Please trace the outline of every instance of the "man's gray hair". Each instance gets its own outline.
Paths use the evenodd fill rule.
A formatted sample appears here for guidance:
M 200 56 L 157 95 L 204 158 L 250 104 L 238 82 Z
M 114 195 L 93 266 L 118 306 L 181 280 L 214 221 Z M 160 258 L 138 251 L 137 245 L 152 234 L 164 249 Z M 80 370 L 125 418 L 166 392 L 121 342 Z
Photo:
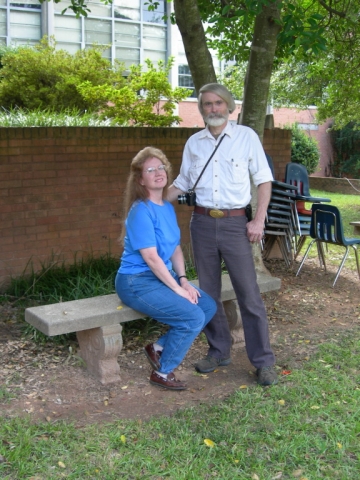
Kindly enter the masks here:
M 220 84 L 216 83 L 205 84 L 199 91 L 198 100 L 198 106 L 199 110 L 202 115 L 204 114 L 202 103 L 202 94 L 206 92 L 210 92 L 215 94 L 222 98 L 226 103 L 231 114 L 236 108 L 233 97 L 226 87 Z

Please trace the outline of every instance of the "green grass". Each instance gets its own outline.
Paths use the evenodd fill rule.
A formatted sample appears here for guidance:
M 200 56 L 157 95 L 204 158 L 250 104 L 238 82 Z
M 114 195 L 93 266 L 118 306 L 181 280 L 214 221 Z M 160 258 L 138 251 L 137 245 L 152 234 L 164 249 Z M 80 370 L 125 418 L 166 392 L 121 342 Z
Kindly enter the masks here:
M 318 197 L 325 197 L 331 199 L 331 205 L 338 207 L 341 213 L 343 224 L 345 236 L 350 237 L 354 237 L 353 228 L 350 224 L 350 222 L 355 221 L 360 221 L 360 195 L 348 195 L 337 193 L 328 192 L 317 190 L 312 189 L 311 192 L 312 195 Z M 311 204 L 306 203 L 306 208 L 311 209 Z
M 0 424 L 0 453 L 7 461 L 0 464 L 0 477 L 5 480 L 13 480 L 34 478 L 47 480 L 58 479 L 166 479 L 255 479 L 268 480 L 276 478 L 287 479 L 299 478 L 311 480 L 324 479 L 346 480 L 359 478 L 360 464 L 359 438 L 360 434 L 360 381 L 358 360 L 360 353 L 360 329 L 354 330 L 319 347 L 319 353 L 297 370 L 284 377 L 278 386 L 264 389 L 254 386 L 237 390 L 230 398 L 216 405 L 205 405 L 181 411 L 171 417 L 155 418 L 146 422 L 121 420 L 107 425 L 90 425 L 80 429 L 66 422 L 32 424 L 29 420 L 4 418 Z M 203 442 L 209 438 L 215 445 L 210 448 Z

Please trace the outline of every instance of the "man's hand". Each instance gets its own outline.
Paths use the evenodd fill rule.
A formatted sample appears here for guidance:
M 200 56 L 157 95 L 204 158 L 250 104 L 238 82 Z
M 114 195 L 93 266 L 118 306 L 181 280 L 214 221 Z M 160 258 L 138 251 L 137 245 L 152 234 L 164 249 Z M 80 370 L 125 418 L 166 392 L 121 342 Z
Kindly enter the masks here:
M 167 199 L 169 202 L 173 202 L 177 199 L 178 195 L 179 195 L 185 192 L 183 192 L 172 184 L 172 185 L 169 186 L 167 194 Z
M 247 235 L 249 239 L 250 242 L 253 243 L 259 242 L 262 240 L 264 231 L 264 223 L 255 219 L 249 222 L 248 222 L 246 226 L 247 230 Z
M 247 223 L 247 235 L 251 243 L 261 242 L 264 231 L 264 225 L 266 214 L 270 199 L 271 195 L 272 187 L 272 182 L 266 182 L 259 185 L 257 191 L 257 204 L 255 218 L 251 221 Z

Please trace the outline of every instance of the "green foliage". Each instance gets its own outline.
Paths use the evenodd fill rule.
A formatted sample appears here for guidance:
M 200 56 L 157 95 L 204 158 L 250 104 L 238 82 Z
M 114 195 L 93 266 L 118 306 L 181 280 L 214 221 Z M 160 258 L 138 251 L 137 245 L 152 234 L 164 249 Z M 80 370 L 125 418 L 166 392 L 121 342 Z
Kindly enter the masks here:
M 180 117 L 173 114 L 176 104 L 188 97 L 188 90 L 184 88 L 178 88 L 172 89 L 168 79 L 171 67 L 175 61 L 171 57 L 166 65 L 163 61 L 158 61 L 158 70 L 149 59 L 145 61 L 147 68 L 146 72 L 141 65 L 132 65 L 125 84 L 121 86 L 108 84 L 95 86 L 87 81 L 77 86 L 78 90 L 85 100 L 90 103 L 97 103 L 101 112 L 100 116 L 104 119 L 112 119 L 113 123 L 126 125 L 166 127 L 181 121 Z
M 359 116 L 360 92 L 359 76 L 353 74 L 358 70 L 360 46 L 360 25 L 358 21 L 358 3 L 350 0 L 341 15 L 332 15 L 324 33 L 327 41 L 327 51 L 316 55 L 312 53 L 304 57 L 296 48 L 293 52 L 292 56 L 286 59 L 273 75 L 272 81 L 271 94 L 275 105 L 280 106 L 296 105 L 299 109 L 313 104 L 318 107 L 318 121 L 321 122 L 329 118 L 334 118 L 334 129 L 342 128 L 352 121 L 358 121 Z
M 64 301 L 76 300 L 82 298 L 88 298 L 93 296 L 114 293 L 114 280 L 118 266 L 119 260 L 106 253 L 98 258 L 90 254 L 87 257 L 81 258 L 74 257 L 74 261 L 71 265 L 67 265 L 62 261 L 55 257 L 42 265 L 40 271 L 35 272 L 31 262 L 30 262 L 22 275 L 12 279 L 10 284 L 6 291 L 7 295 L 19 300 L 23 299 L 41 304 L 53 303 Z
M 248 61 L 253 34 L 255 18 L 261 11 L 262 7 L 269 4 L 269 0 L 246 0 L 242 2 L 235 1 L 223 2 L 219 0 L 198 0 L 199 7 L 203 20 L 207 22 L 208 45 L 218 51 L 221 57 L 227 60 L 234 60 L 238 62 Z M 292 55 L 295 50 L 300 50 L 305 57 L 312 53 L 317 55 L 326 50 L 327 41 L 325 27 L 327 16 L 326 9 L 320 7 L 319 3 L 299 2 L 278 2 L 281 9 L 281 28 L 278 38 L 278 44 L 275 62 L 279 63 L 279 59 L 284 59 Z
M 172 89 L 168 79 L 174 61 L 171 57 L 167 64 L 159 61 L 157 69 L 150 60 L 146 60 L 146 72 L 140 64 L 131 66 L 128 76 L 123 63 L 117 62 L 114 67 L 107 59 L 102 57 L 103 48 L 97 47 L 87 50 L 79 50 L 74 56 L 63 50 L 56 50 L 54 41 L 49 42 L 45 37 L 36 47 L 21 47 L 0 51 L 0 60 L 3 66 L 0 70 L 0 105 L 5 109 L 16 112 L 23 122 L 23 113 L 43 111 L 52 115 L 58 113 L 65 121 L 64 125 L 69 124 L 69 116 L 85 115 L 89 121 L 91 115 L 95 122 L 104 122 L 108 125 L 159 126 L 165 127 L 181 121 L 180 117 L 173 114 L 176 104 L 188 96 L 188 90 L 181 88 Z M 8 118 L 5 114 L 5 124 Z M 75 115 L 68 114 L 75 111 Z
M 319 154 L 318 147 L 316 142 L 313 138 L 309 137 L 295 124 L 291 129 L 292 133 L 291 152 L 291 161 L 295 163 L 299 163 L 303 165 L 307 168 L 308 173 L 311 174 L 315 172 L 318 166 L 319 160 Z
M 70 127 L 79 126 L 109 126 L 114 124 L 109 120 L 101 119 L 97 113 L 83 113 L 76 109 L 66 109 L 60 112 L 54 111 L 50 109 L 44 109 L 39 108 L 35 110 L 31 110 L 16 108 L 12 108 L 8 110 L 3 108 L 0 112 L 0 127 L 45 127 L 66 126 Z
M 23 46 L 6 51 L 1 60 L 3 67 L 0 71 L 0 106 L 7 108 L 17 107 L 31 110 L 51 108 L 54 112 L 75 108 L 81 111 L 94 109 L 97 105 L 85 101 L 77 90 L 76 85 L 86 80 L 93 85 L 98 85 L 106 82 L 123 81 L 121 72 L 113 70 L 109 61 L 102 57 L 102 50 L 99 46 L 88 50 L 79 50 L 74 56 L 63 50 L 56 50 L 54 41 L 45 37 L 39 44 L 34 47 Z
M 228 89 L 233 95 L 237 100 L 242 100 L 243 96 L 245 76 L 246 74 L 246 63 L 242 62 L 241 64 L 231 65 L 227 66 L 222 74 L 218 75 L 218 81 L 222 84 L 228 88 Z
M 359 124 L 352 122 L 347 125 L 343 128 L 338 130 L 332 130 L 330 131 L 334 152 L 334 160 L 331 166 L 331 172 L 333 176 L 338 177 L 349 175 L 354 178 L 359 179 L 360 177 L 360 135 Z

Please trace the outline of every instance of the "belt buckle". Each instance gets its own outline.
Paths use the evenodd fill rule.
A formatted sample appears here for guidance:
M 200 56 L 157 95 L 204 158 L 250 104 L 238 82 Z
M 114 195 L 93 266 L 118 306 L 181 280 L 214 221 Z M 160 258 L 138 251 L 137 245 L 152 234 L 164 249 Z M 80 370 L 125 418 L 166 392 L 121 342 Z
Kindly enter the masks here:
M 212 209 L 209 211 L 209 215 L 214 218 L 220 218 L 224 217 L 224 212 L 220 210 L 216 209 Z

